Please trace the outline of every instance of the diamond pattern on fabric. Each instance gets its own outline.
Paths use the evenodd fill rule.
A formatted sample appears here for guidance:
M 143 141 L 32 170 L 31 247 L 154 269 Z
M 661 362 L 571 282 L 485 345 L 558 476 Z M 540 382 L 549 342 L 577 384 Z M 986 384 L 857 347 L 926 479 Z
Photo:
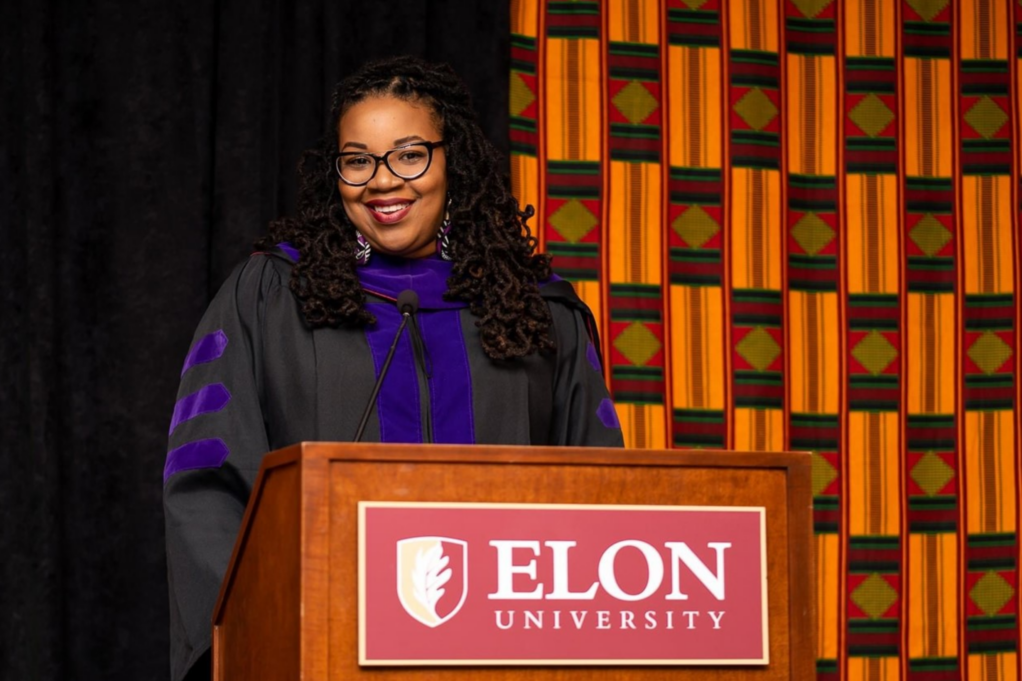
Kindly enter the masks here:
M 987 572 L 975 583 L 969 593 L 970 598 L 980 609 L 984 614 L 989 616 L 997 614 L 1014 596 L 1015 591 L 1005 579 L 995 572 Z
M 781 348 L 771 335 L 761 327 L 756 327 L 738 342 L 736 349 L 740 356 L 756 369 L 760 371 L 766 370 L 776 359 L 781 354 Z
M 910 231 L 909 236 L 916 245 L 928 256 L 933 256 L 940 252 L 951 239 L 952 233 L 940 222 L 930 214 L 926 214 Z
M 720 225 L 701 206 L 693 205 L 675 219 L 671 225 L 676 234 L 686 242 L 691 248 L 700 248 L 720 231 Z
M 740 98 L 738 102 L 734 105 L 734 109 L 746 124 L 758 131 L 762 130 L 774 120 L 779 112 L 777 108 L 767 95 L 759 88 L 753 88 Z
M 562 236 L 571 243 L 577 243 L 587 235 L 598 224 L 598 220 L 588 208 L 577 199 L 571 199 L 557 209 L 549 218 L 549 224 Z
M 896 117 L 889 107 L 878 97 L 874 94 L 870 93 L 857 103 L 848 114 L 851 120 L 870 137 L 877 137 Z
M 510 90 L 509 95 L 510 111 L 511 115 L 518 116 L 536 100 L 536 95 L 532 90 L 524 81 L 518 73 L 512 72 L 510 79 Z
M 807 213 L 799 219 L 793 227 L 791 232 L 792 236 L 808 255 L 816 255 L 834 239 L 835 231 L 814 213 Z
M 907 4 L 914 10 L 926 21 L 932 21 L 948 4 L 950 0 L 906 0 Z
M 811 479 L 812 493 L 814 497 L 819 495 L 837 479 L 838 473 L 834 466 L 828 461 L 814 451 L 811 455 Z
M 643 366 L 648 362 L 661 350 L 662 344 L 655 334 L 640 322 L 633 322 L 620 333 L 613 341 L 614 346 L 628 361 L 637 366 Z
M 635 124 L 643 123 L 659 106 L 657 99 L 638 81 L 631 81 L 611 99 L 615 106 L 630 123 Z
M 1008 120 L 1008 114 L 989 97 L 983 96 L 963 115 L 966 122 L 979 134 L 986 139 L 990 139 L 996 135 Z
M 955 472 L 945 461 L 931 451 L 927 451 L 910 471 L 911 477 L 923 490 L 930 497 L 935 496 L 954 478 Z
M 897 600 L 898 594 L 891 585 L 878 574 L 874 573 L 855 588 L 851 595 L 851 600 L 872 619 L 880 619 Z
M 856 360 L 873 375 L 880 375 L 898 355 L 897 349 L 880 333 L 876 331 L 871 331 L 852 349 L 851 353 Z
M 827 7 L 832 4 L 833 0 L 791 0 L 793 5 L 801 12 L 803 16 L 810 19 L 814 18 Z
M 967 351 L 968 357 L 986 374 L 992 374 L 998 371 L 1003 364 L 1012 356 L 1012 348 L 994 333 L 988 331 L 979 336 Z

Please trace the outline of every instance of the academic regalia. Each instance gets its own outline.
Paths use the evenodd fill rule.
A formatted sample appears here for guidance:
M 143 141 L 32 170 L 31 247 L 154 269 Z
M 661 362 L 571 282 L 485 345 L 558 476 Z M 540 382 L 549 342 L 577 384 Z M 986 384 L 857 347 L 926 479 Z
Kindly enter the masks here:
M 271 253 L 256 253 L 232 273 L 204 314 L 184 364 L 178 398 L 171 422 L 164 491 L 171 615 L 171 668 L 173 681 L 179 681 L 201 657 L 196 677 L 208 674 L 200 665 L 208 665 L 212 612 L 263 454 L 302 441 L 351 441 L 401 319 L 394 301 L 404 289 L 413 289 L 420 297 L 415 330 L 405 328 L 362 439 L 367 442 L 609 446 L 623 446 L 621 430 L 603 379 L 592 316 L 567 282 L 555 279 L 539 287 L 552 313 L 556 352 L 509 361 L 493 361 L 483 353 L 475 318 L 464 303 L 443 300 L 452 265 L 436 257 L 408 261 L 376 254 L 357 272 L 376 323 L 366 328 L 309 328 L 288 283 L 297 252 L 284 243 Z

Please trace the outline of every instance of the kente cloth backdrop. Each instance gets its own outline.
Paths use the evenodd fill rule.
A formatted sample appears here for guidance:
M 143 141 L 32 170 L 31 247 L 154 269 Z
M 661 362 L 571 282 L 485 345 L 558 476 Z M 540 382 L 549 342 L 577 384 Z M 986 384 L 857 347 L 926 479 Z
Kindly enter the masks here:
M 817 565 L 819 679 L 1019 679 L 1019 388 L 1016 376 L 1019 269 L 1019 55 L 1022 6 L 1010 0 L 635 0 L 574 1 L 516 0 L 512 2 L 511 127 L 513 180 L 518 197 L 537 207 L 532 228 L 560 274 L 573 281 L 600 321 L 607 375 L 630 447 L 812 451 Z

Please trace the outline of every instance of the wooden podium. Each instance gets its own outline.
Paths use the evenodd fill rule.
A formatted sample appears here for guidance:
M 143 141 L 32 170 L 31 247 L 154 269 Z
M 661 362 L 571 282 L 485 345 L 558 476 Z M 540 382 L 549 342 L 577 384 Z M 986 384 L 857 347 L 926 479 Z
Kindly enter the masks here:
M 688 681 L 807 680 L 815 678 L 815 622 L 810 460 L 807 454 L 472 446 L 303 443 L 267 455 L 255 484 L 213 618 L 213 678 L 217 681 L 286 680 L 326 681 L 358 679 L 417 681 L 426 679 L 635 680 L 679 679 Z M 403 501 L 718 506 L 763 506 L 766 518 L 769 642 L 769 664 L 760 666 L 612 667 L 363 667 L 358 666 L 357 503 L 361 501 Z

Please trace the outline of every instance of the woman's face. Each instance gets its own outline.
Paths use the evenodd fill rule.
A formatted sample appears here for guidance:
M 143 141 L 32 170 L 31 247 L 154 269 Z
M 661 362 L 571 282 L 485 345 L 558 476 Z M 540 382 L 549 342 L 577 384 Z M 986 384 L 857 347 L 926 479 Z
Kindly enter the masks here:
M 376 251 L 395 256 L 414 258 L 426 257 L 435 252 L 435 239 L 445 211 L 447 187 L 445 154 L 441 146 L 433 150 L 432 162 L 425 174 L 413 180 L 406 180 L 394 174 L 381 161 L 374 177 L 364 186 L 351 186 L 338 179 L 338 187 L 347 216 Z M 341 118 L 338 125 L 339 152 L 366 152 L 381 155 L 392 149 L 414 142 L 438 142 L 442 137 L 428 106 L 387 96 L 366 99 L 352 106 Z M 397 167 L 397 153 L 388 159 Z

